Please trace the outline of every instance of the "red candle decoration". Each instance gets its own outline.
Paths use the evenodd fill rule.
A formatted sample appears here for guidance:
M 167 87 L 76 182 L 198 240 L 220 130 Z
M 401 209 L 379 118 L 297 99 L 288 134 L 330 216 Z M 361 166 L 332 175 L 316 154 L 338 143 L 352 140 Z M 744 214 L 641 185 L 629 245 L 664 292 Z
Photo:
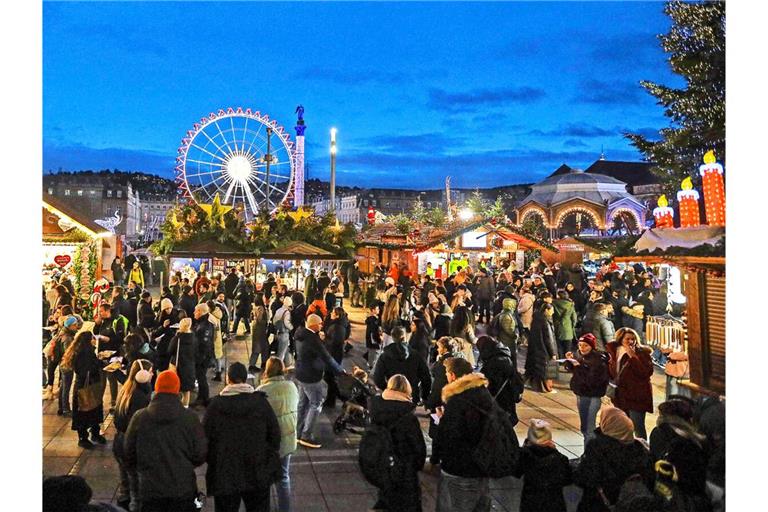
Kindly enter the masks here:
M 672 208 L 668 207 L 668 202 L 665 195 L 661 195 L 658 200 L 658 207 L 653 210 L 656 227 L 661 229 L 668 228 L 673 228 L 673 220 L 674 212 Z
M 710 150 L 704 155 L 704 165 L 699 166 L 699 173 L 702 178 L 706 218 L 709 225 L 718 226 L 725 226 L 725 200 L 723 167 L 716 162 L 714 151 Z
M 681 186 L 683 189 L 677 192 L 677 199 L 679 204 L 680 224 L 681 228 L 695 227 L 700 225 L 699 200 L 699 194 L 693 187 L 691 178 L 688 177 L 683 180 Z

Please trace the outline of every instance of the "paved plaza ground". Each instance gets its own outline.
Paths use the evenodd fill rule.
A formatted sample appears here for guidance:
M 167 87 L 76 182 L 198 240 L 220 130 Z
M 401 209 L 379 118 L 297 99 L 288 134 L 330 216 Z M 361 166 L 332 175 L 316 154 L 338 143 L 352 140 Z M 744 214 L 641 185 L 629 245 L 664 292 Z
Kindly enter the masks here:
M 357 450 L 359 436 L 349 433 L 334 435 L 331 424 L 341 411 L 338 404 L 336 410 L 324 411 L 318 424 L 318 438 L 323 444 L 322 449 L 310 450 L 300 446 L 292 458 L 291 469 L 292 490 L 295 512 L 366 511 L 376 502 L 376 489 L 365 481 L 357 466 Z M 115 433 L 111 415 L 106 418 L 102 428 L 110 443 L 86 451 L 77 446 L 77 434 L 70 429 L 71 418 L 56 416 L 57 405 L 56 401 L 43 401 L 43 476 L 78 474 L 86 478 L 93 489 L 95 500 L 115 502 L 119 478 L 118 466 L 112 454 L 111 442 Z M 565 379 L 556 383 L 558 393 L 545 395 L 526 390 L 517 411 L 520 421 L 516 428 L 519 439 L 524 439 L 531 418 L 543 418 L 550 422 L 558 449 L 570 458 L 580 457 L 583 445 L 575 396 L 569 389 Z M 517 511 L 522 481 L 511 477 L 492 482 L 493 511 Z M 350 370 L 354 364 L 363 366 L 364 338 L 364 311 L 358 308 L 350 308 L 354 349 L 344 360 L 344 367 Z M 438 473 L 427 464 L 426 470 L 420 473 L 424 512 L 434 512 Z M 239 337 L 225 345 L 230 362 L 247 360 L 245 337 Z M 664 375 L 659 370 L 653 378 L 655 408 L 664 398 Z M 565 492 L 569 510 L 575 510 L 580 494 L 578 487 L 568 487 Z M 423 408 L 417 408 L 429 451 L 432 444 L 428 436 L 428 417 Z M 205 490 L 205 464 L 197 469 L 199 489 Z M 656 415 L 647 415 L 646 426 L 649 433 L 655 424 Z M 221 389 L 222 383 L 212 382 L 211 397 Z M 213 501 L 210 497 L 204 510 L 213 511 Z M 518 367 L 523 368 L 524 356 L 523 349 Z M 273 491 L 273 507 L 276 502 Z

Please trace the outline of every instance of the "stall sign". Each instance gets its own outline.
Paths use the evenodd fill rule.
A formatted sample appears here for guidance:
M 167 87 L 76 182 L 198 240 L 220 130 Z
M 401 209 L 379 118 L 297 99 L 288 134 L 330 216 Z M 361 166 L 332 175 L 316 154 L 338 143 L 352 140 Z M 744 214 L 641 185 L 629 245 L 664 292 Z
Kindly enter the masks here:
M 562 243 L 564 244 L 554 244 L 558 249 L 563 252 L 584 252 L 585 248 L 582 244 Z
M 58 266 L 63 267 L 64 267 L 71 262 L 71 256 L 69 255 L 63 254 L 65 255 L 58 255 L 54 257 L 54 261 Z

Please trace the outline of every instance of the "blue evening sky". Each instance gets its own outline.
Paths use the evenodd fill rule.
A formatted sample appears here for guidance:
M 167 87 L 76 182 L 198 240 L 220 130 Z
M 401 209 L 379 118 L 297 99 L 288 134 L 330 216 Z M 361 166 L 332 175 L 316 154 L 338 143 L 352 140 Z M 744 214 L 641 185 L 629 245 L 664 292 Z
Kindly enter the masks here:
M 644 79 L 680 86 L 680 81 L 672 74 L 656 37 L 670 26 L 661 2 L 391 3 L 154 3 L 44 2 L 43 13 L 43 170 L 117 169 L 146 171 L 172 178 L 176 151 L 183 135 L 204 115 L 222 108 L 243 106 L 267 113 L 293 132 L 296 104 L 305 106 L 308 177 L 329 178 L 329 128 L 338 127 L 337 182 L 344 185 L 439 188 L 448 174 L 454 186 L 483 187 L 537 181 L 563 163 L 584 168 L 597 159 L 603 146 L 608 160 L 640 160 L 640 156 L 620 134 L 626 129 L 652 135 L 667 124 L 661 109 L 637 84 Z

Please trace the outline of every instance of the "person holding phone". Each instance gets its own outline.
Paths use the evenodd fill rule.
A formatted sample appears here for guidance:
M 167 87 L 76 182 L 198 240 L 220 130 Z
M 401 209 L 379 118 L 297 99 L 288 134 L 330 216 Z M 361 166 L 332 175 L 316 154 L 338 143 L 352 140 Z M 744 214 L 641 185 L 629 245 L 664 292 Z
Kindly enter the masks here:
M 565 355 L 566 359 L 565 363 L 566 369 L 573 373 L 569 386 L 576 396 L 580 420 L 580 430 L 584 438 L 584 444 L 585 450 L 588 441 L 594 437 L 594 431 L 596 427 L 596 417 L 601 405 L 601 397 L 605 395 L 607 385 L 609 381 L 608 364 L 608 355 L 596 349 L 597 340 L 593 334 L 587 333 L 578 339 L 578 350 L 575 354 L 569 351 Z
M 624 411 L 633 422 L 635 437 L 647 439 L 645 424 L 645 414 L 653 412 L 653 400 L 651 380 L 654 371 L 651 356 L 651 348 L 639 344 L 640 337 L 634 329 L 623 327 L 616 332 L 615 340 L 607 344 L 607 351 L 610 357 L 609 367 L 610 377 L 617 386 L 615 394 L 612 400 L 614 405 Z

